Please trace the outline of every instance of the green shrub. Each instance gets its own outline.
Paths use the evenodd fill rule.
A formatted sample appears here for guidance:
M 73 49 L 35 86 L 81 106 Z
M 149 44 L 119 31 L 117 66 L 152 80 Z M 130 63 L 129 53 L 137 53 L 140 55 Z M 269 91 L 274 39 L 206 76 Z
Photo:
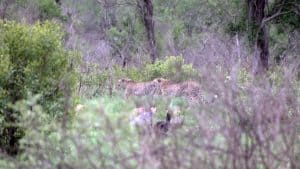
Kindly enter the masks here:
M 46 162 L 40 159 L 40 153 L 42 153 L 45 160 L 51 163 L 48 168 L 60 168 L 56 166 L 64 160 L 68 164 L 77 168 L 93 168 L 95 165 L 98 168 L 121 168 L 122 163 L 115 163 L 114 157 L 119 156 L 125 159 L 131 152 L 136 150 L 138 146 L 138 141 L 135 128 L 129 125 L 128 118 L 129 113 L 133 108 L 133 103 L 127 100 L 122 99 L 119 97 L 106 97 L 96 98 L 83 103 L 84 107 L 83 110 L 77 112 L 72 123 L 68 124 L 66 129 L 63 129 L 58 121 L 53 121 L 51 116 L 45 113 L 37 103 L 39 96 L 36 96 L 30 99 L 21 101 L 16 104 L 15 108 L 20 111 L 19 125 L 26 130 L 26 134 L 21 140 L 21 146 L 24 150 L 19 159 L 18 163 L 26 168 L 47 168 L 42 162 Z M 32 109 L 28 109 L 28 102 L 32 105 Z M 130 168 L 137 168 L 134 162 Z M 64 159 L 60 158 L 63 154 Z
M 8 105 L 13 104 L 20 100 L 27 98 L 29 93 L 42 95 L 40 96 L 39 103 L 45 111 L 47 113 L 55 117 L 61 117 L 64 107 L 64 98 L 67 93 L 71 95 L 75 88 L 76 74 L 71 63 L 74 59 L 71 54 L 65 51 L 62 42 L 63 34 L 58 24 L 50 22 L 38 23 L 33 25 L 29 25 L 5 21 L 0 21 L 0 58 L 1 56 L 0 69 L 0 120 L 4 115 L 6 120 L 9 119 L 6 123 L 14 122 L 14 118 L 19 115 L 17 112 L 11 109 Z M 0 142 L 5 143 L 7 141 L 6 137 L 2 135 Z
M 38 3 L 39 8 L 40 12 L 40 18 L 43 20 L 54 18 L 56 17 L 60 17 L 61 15 L 59 7 L 55 2 L 56 1 L 50 0 L 39 0 Z
M 159 60 L 157 61 L 153 64 L 146 64 L 144 65 L 140 68 L 129 68 L 125 69 L 125 70 L 119 67 L 115 67 L 114 69 L 114 73 L 115 77 L 127 77 L 136 81 L 147 81 L 152 80 L 155 78 L 161 77 L 165 78 L 170 79 L 175 82 L 178 82 L 191 79 L 198 78 L 199 76 L 197 70 L 193 68 L 192 64 L 185 64 L 182 56 L 170 56 L 168 57 L 167 57 L 163 60 Z
M 72 60 L 70 53 L 65 51 L 62 44 L 62 39 L 63 35 L 62 32 L 57 24 L 49 22 L 42 23 L 37 23 L 32 26 L 11 22 L 0 22 L 0 31 L 3 38 L 0 40 L 4 42 L 0 45 L 0 56 L 5 61 L 0 63 L 1 70 L 0 73 L 0 85 L 2 89 L 0 93 L 6 95 L 10 102 L 12 102 L 25 98 L 29 91 L 34 94 L 42 94 L 41 104 L 44 106 L 47 104 L 55 103 L 62 98 L 62 93 L 59 89 L 63 78 L 69 78 L 64 82 L 68 83 L 72 81 L 69 85 L 72 90 L 74 86 L 76 75 L 70 66 L 68 66 Z M 49 107 L 46 111 L 55 114 L 56 110 L 61 110 L 59 104 Z M 19 98 L 12 99 L 12 98 L 17 91 Z M 68 76 L 64 76 L 67 74 L 68 72 Z
M 26 131 L 26 135 L 20 141 L 23 152 L 15 163 L 16 165 L 20 165 L 26 168 L 60 168 L 56 166 L 61 163 L 66 163 L 74 168 L 124 168 L 125 165 L 130 168 L 137 168 L 138 161 L 133 155 L 139 153 L 143 149 L 145 145 L 141 143 L 142 137 L 153 139 L 154 135 L 149 137 L 138 134 L 139 129 L 129 123 L 132 111 L 135 107 L 134 101 L 124 99 L 118 96 L 109 97 L 105 96 L 80 102 L 84 109 L 77 111 L 72 123 L 68 123 L 67 128 L 63 129 L 60 122 L 52 120 L 51 116 L 43 111 L 38 102 L 41 96 L 37 95 L 28 99 L 20 101 L 14 106 L 20 113 L 19 120 L 19 125 Z M 160 98 L 142 98 L 145 105 L 148 101 L 156 105 L 159 113 L 154 115 L 153 123 L 165 119 L 166 111 L 168 105 Z M 183 108 L 184 104 L 181 99 L 174 99 L 169 107 L 175 106 L 179 106 Z M 155 147 L 150 148 L 159 147 L 161 141 L 157 140 Z M 42 165 L 49 161 L 49 166 Z M 41 154 L 45 157 L 41 160 Z M 33 108 L 28 108 L 30 104 Z M 128 159 L 125 161 L 119 159 Z M 64 156 L 63 160 L 60 156 Z M 10 161 L 2 161 L 7 163 Z M 2 164 L 5 166 L 9 164 Z
M 174 81 L 181 81 L 191 79 L 197 77 L 197 71 L 193 68 L 191 64 L 185 64 L 184 61 L 183 57 L 179 56 L 170 56 L 163 60 L 157 61 L 156 63 L 152 64 L 146 65 L 144 72 L 144 77 L 147 77 L 147 79 L 151 79 L 159 77 L 170 79 Z

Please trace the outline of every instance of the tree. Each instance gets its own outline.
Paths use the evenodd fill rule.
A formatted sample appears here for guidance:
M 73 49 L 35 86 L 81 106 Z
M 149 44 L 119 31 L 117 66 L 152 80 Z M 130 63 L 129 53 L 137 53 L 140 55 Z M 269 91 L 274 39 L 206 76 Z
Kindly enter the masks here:
M 154 9 L 152 2 L 152 0 L 96 0 L 101 7 L 100 16 L 101 14 L 101 26 L 106 34 L 105 39 L 108 40 L 111 47 L 113 49 L 112 54 L 114 56 L 118 56 L 121 60 L 122 67 L 126 67 L 135 54 L 139 51 L 145 51 L 139 47 L 141 43 L 146 42 L 145 47 L 150 56 L 152 64 L 158 57 L 155 34 L 154 21 L 153 17 Z
M 264 69 L 268 70 L 269 49 L 269 42 L 267 28 L 263 21 L 265 17 L 266 0 L 247 0 L 248 19 L 251 25 L 253 35 L 255 36 L 255 45 L 256 49 L 255 52 L 258 52 L 259 57 L 258 62 L 259 69 Z
M 257 63 L 254 72 L 260 72 L 268 70 L 269 64 L 269 38 L 268 34 L 269 30 L 267 26 L 268 23 L 278 24 L 284 25 L 285 29 L 289 30 L 290 32 L 300 27 L 299 8 L 300 3 L 295 0 L 275 0 L 272 4 L 267 0 L 246 0 L 247 11 L 248 19 L 250 30 L 250 38 L 254 41 L 255 45 L 255 57 Z
M 153 14 L 153 7 L 152 0 L 138 0 L 138 2 L 137 4 L 139 12 L 142 18 L 143 23 L 145 28 L 147 40 L 148 42 L 148 49 L 152 63 L 154 63 L 158 56 L 156 45 L 155 32 Z

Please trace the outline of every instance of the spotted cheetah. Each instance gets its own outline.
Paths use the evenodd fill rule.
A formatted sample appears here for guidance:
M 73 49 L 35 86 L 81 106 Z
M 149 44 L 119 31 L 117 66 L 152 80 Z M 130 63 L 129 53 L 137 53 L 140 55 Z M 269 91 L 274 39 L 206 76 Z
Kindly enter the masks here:
M 201 91 L 201 88 L 199 83 L 195 81 L 189 80 L 191 81 L 186 81 L 179 83 L 174 83 L 167 79 L 161 78 L 157 78 L 153 80 L 154 82 L 159 84 L 159 93 L 164 96 L 180 97 L 184 97 L 185 98 L 191 103 L 197 103 L 202 102 L 206 103 L 207 102 Z
M 176 97 L 181 96 L 182 86 L 179 84 L 174 83 L 169 80 L 162 78 L 157 78 L 152 81 L 156 83 L 157 85 L 158 83 L 159 90 L 159 94 L 163 95 L 164 96 L 171 96 Z
M 158 83 L 156 82 L 151 81 L 149 82 L 136 82 L 130 79 L 122 78 L 123 79 L 119 79 L 118 82 L 117 86 L 122 89 L 125 90 L 125 97 L 127 98 L 130 96 L 135 95 L 133 96 L 138 96 L 153 95 L 157 93 L 159 89 Z

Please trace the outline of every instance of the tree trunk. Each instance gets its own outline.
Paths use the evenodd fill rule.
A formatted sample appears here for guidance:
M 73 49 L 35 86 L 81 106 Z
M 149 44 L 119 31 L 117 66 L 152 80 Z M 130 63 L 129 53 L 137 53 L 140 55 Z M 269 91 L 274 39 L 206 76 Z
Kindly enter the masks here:
M 265 24 L 264 25 L 263 20 L 265 17 L 266 0 L 247 0 L 248 18 L 250 23 L 251 33 L 252 38 L 255 38 L 255 53 L 257 53 L 256 57 L 258 63 L 257 67 L 258 66 L 256 71 L 260 72 L 263 71 L 268 70 L 269 49 L 269 40 L 267 28 Z
M 61 0 L 55 0 L 56 4 L 59 4 L 57 5 L 61 6 Z
M 147 37 L 148 45 L 148 51 L 149 51 L 152 63 L 156 62 L 155 61 L 158 57 L 156 46 L 155 33 L 154 27 L 153 12 L 153 7 L 152 0 L 138 0 L 138 7 L 140 11 L 145 29 Z

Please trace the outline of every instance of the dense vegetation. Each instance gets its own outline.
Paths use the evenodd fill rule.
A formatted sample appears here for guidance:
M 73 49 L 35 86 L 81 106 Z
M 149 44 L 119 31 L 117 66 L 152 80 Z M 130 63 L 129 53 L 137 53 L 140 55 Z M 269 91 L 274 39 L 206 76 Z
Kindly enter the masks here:
M 203 0 L 0 0 L 0 168 L 24 168 L 28 169 L 53 168 L 63 169 L 100 168 L 200 168 L 266 169 L 279 168 L 300 169 L 300 58 L 300 2 L 296 0 L 249 0 L 245 1 Z M 150 128 L 144 125 L 138 126 L 132 124 L 141 106 L 146 112 L 153 110 Z M 166 117 L 171 111 L 173 120 L 183 118 L 183 123 L 174 130 Z M 141 88 L 135 88 L 135 84 L 158 87 L 152 92 L 140 92 Z M 167 131 L 162 135 L 156 133 L 156 124 L 170 125 Z M 119 79 L 126 79 L 130 86 L 122 88 Z

